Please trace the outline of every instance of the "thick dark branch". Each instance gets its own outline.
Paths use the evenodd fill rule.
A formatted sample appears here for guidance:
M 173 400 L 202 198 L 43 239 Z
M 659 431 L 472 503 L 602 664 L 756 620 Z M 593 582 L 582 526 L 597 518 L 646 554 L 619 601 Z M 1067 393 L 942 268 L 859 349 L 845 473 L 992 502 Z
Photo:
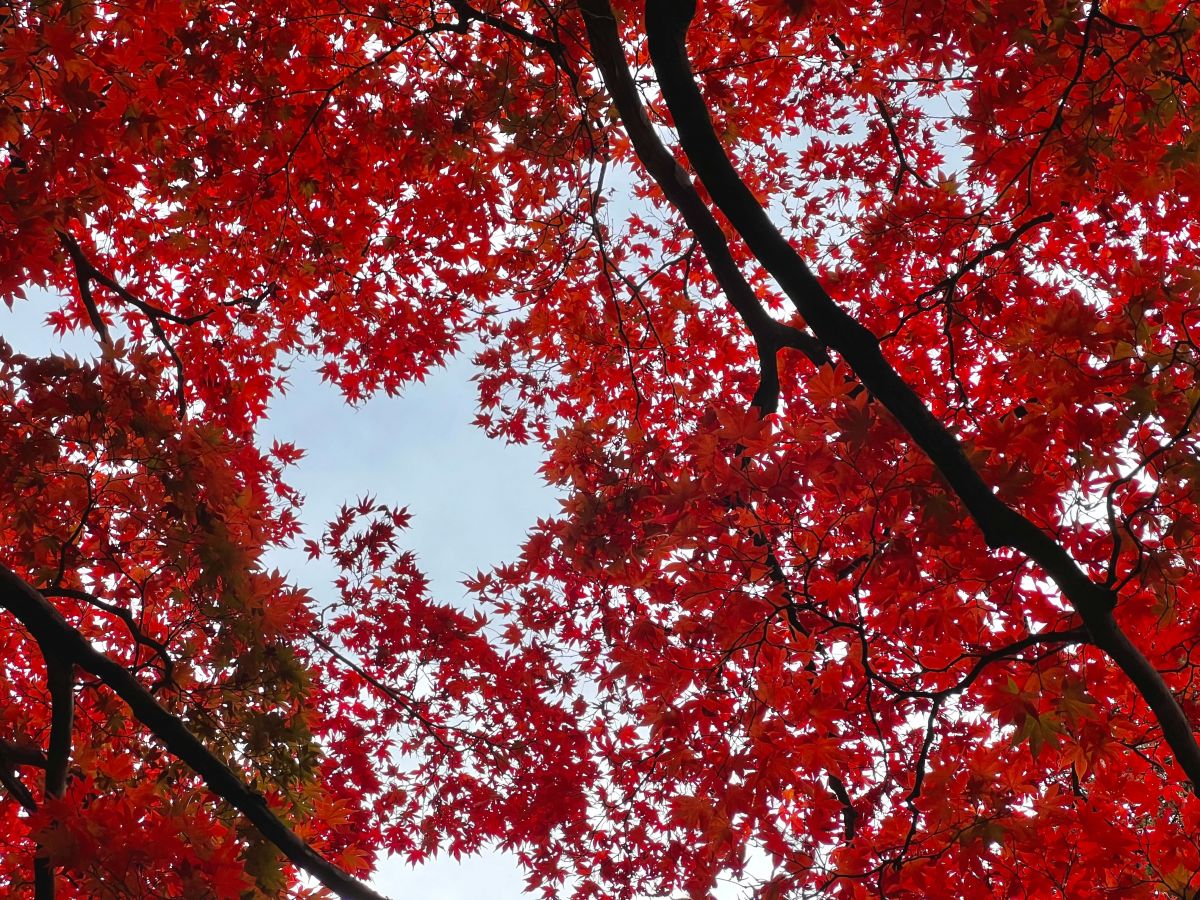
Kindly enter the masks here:
M 696 8 L 691 0 L 647 0 L 646 24 L 651 58 L 685 152 L 710 195 L 757 258 L 775 278 L 820 340 L 839 353 L 871 392 L 889 409 L 919 447 L 928 455 L 979 526 L 989 546 L 1015 548 L 1042 567 L 1081 616 L 1096 642 L 1134 682 L 1157 716 L 1166 737 L 1194 788 L 1200 787 L 1200 749 L 1187 718 L 1160 675 L 1119 629 L 1111 613 L 1117 596 L 1107 586 L 1095 583 L 1052 536 L 997 498 L 968 459 L 961 445 L 884 357 L 877 337 L 833 300 L 786 238 L 779 232 L 736 171 L 714 131 L 705 101 L 692 77 L 686 47 L 686 34 Z
M 998 500 L 973 467 L 958 442 L 882 355 L 877 337 L 833 301 L 800 256 L 772 224 L 765 211 L 737 173 L 714 132 L 705 103 L 691 76 L 683 40 L 694 9 L 689 0 L 651 0 L 646 9 L 651 56 L 684 148 L 710 194 L 761 263 L 774 276 L 818 337 L 844 357 L 869 390 L 893 413 L 937 465 L 981 527 L 990 546 L 1038 549 L 1056 575 L 1077 586 L 1100 609 L 1111 607 L 1111 597 L 1097 587 L 1046 534 Z
M 46 798 L 62 798 L 65 792 L 71 752 L 74 715 L 74 685 L 73 664 L 42 648 L 47 670 L 47 682 L 51 703 L 51 728 L 46 756 L 44 790 Z M 34 859 L 34 886 L 35 900 L 53 900 L 56 894 L 55 867 L 49 856 L 40 845 Z
M 74 688 L 73 665 L 46 653 L 47 680 L 51 702 L 51 729 L 46 756 L 45 793 L 47 797 L 61 798 L 65 792 L 71 752 L 74 710 Z
M 768 314 L 733 258 L 723 231 L 687 175 L 656 134 L 648 118 L 625 58 L 613 12 L 607 0 L 581 0 L 581 6 L 594 59 L 621 118 L 638 158 L 695 235 L 723 292 L 754 338 L 760 358 L 761 382 L 753 403 L 762 411 L 773 411 L 777 405 L 779 385 L 775 355 L 782 346 L 799 349 L 818 365 L 828 361 L 824 346 L 810 335 L 782 324 Z
M 6 567 L 0 564 L 0 606 L 12 613 L 29 631 L 46 655 L 68 665 L 76 665 L 99 679 L 127 703 L 136 718 L 158 738 L 171 753 L 188 765 L 203 778 L 212 791 L 239 811 L 294 864 L 340 896 L 357 900 L 382 900 L 381 896 L 323 857 L 275 815 L 262 795 L 253 789 L 202 744 L 183 721 L 160 705 L 149 691 L 125 668 L 94 648 L 44 597 Z
M 47 765 L 46 755 L 37 747 L 31 744 L 18 744 L 7 741 L 0 741 L 0 765 L 18 766 L 19 765 L 45 769 Z

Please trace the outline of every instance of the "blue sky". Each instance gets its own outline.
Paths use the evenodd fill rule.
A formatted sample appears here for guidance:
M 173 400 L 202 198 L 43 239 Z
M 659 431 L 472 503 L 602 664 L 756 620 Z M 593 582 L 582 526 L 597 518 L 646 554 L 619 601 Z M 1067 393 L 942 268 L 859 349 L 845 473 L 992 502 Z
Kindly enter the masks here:
M 301 362 L 291 371 L 289 392 L 271 403 L 269 419 L 259 431 L 265 445 L 278 438 L 306 449 L 306 457 L 289 472 L 289 481 L 306 496 L 302 519 L 314 537 L 343 503 L 368 493 L 385 503 L 407 506 L 414 517 L 405 542 L 417 555 L 435 596 L 455 602 L 464 600 L 461 578 L 515 556 L 526 531 L 537 519 L 557 512 L 556 498 L 536 473 L 542 459 L 538 448 L 503 445 L 470 424 L 476 414 L 469 353 L 464 353 L 422 384 L 412 384 L 402 397 L 377 397 L 356 408 L 348 407 L 334 388 L 321 382 L 310 362 Z M 419 897 L 423 900 L 514 900 L 522 895 L 524 879 L 509 857 L 496 853 L 464 860 L 436 859 L 415 869 L 397 861 L 384 861 L 373 882 L 389 897 Z M 20 352 L 35 355 L 66 352 L 78 356 L 93 356 L 97 345 L 89 335 L 77 334 L 58 339 L 42 324 L 54 298 L 31 290 L 29 299 L 10 310 L 0 303 L 0 335 Z M 295 549 L 278 552 L 269 560 L 319 597 L 332 572 L 307 560 L 305 553 Z
M 476 414 L 471 362 L 464 353 L 422 384 L 412 385 L 401 398 L 376 397 L 356 409 L 345 406 L 340 394 L 308 369 L 294 372 L 289 393 L 273 403 L 261 439 L 290 441 L 308 451 L 289 481 L 305 494 L 304 522 L 315 532 L 336 513 L 341 504 L 369 492 L 382 502 L 406 505 L 414 517 L 403 542 L 416 553 L 436 597 L 453 601 L 463 600 L 461 580 L 490 565 L 514 558 L 525 533 L 537 519 L 558 511 L 554 496 L 536 473 L 542 457 L 537 447 L 503 445 L 470 424 Z M 507 900 L 521 896 L 525 880 L 509 858 L 496 853 L 459 862 L 441 858 L 414 869 L 398 861 L 384 862 L 373 882 L 391 898 L 418 897 L 427 900 Z M 316 591 L 330 580 L 330 572 L 311 571 L 304 552 L 291 551 L 274 563 Z

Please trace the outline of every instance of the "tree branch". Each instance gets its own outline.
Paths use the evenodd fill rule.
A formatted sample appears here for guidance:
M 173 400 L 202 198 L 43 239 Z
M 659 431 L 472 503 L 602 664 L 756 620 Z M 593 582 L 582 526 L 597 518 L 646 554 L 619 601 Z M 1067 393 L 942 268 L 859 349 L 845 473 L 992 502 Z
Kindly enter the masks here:
M 91 291 L 92 273 L 94 269 L 84 255 L 76 242 L 64 232 L 59 231 L 59 238 L 71 259 L 75 272 L 78 289 L 90 321 L 97 333 L 102 344 L 108 347 L 112 342 L 106 323 L 103 320 Z
M 45 767 L 45 793 L 47 797 L 60 798 L 64 795 L 71 753 L 74 712 L 74 680 L 72 664 L 46 655 L 47 680 L 51 702 L 51 728 Z
M 1094 582 L 1052 536 L 996 497 L 968 459 L 961 445 L 883 356 L 877 336 L 834 302 L 793 246 L 782 236 L 736 171 L 714 131 L 705 101 L 692 77 L 686 47 L 686 33 L 696 10 L 693 0 L 647 0 L 646 23 L 651 59 L 684 149 L 705 188 L 762 265 L 772 274 L 820 340 L 838 352 L 933 462 L 982 531 L 989 547 L 1016 549 L 1039 565 L 1051 578 L 1080 615 L 1096 643 L 1120 666 L 1150 705 L 1194 790 L 1200 789 L 1200 747 L 1186 717 L 1161 675 L 1119 629 L 1112 615 L 1117 595 L 1105 585 Z
M 802 350 L 817 366 L 828 362 L 828 357 L 820 341 L 805 332 L 783 325 L 768 314 L 734 260 L 721 227 L 697 192 L 690 179 L 655 133 L 642 104 L 621 44 L 614 14 L 607 0 L 581 0 L 580 5 L 594 59 L 638 157 L 667 199 L 678 211 L 704 251 L 716 280 L 754 339 L 760 360 L 760 384 L 752 402 L 761 412 L 772 412 L 777 408 L 779 387 L 776 354 L 784 346 Z
M 14 615 L 29 631 L 48 659 L 52 657 L 64 665 L 76 665 L 99 679 L 125 701 L 137 719 L 151 731 L 170 751 L 203 778 L 212 791 L 239 811 L 294 864 L 340 896 L 354 900 L 383 900 L 380 895 L 322 856 L 275 815 L 262 795 L 250 787 L 195 736 L 181 719 L 161 706 L 150 692 L 125 668 L 97 650 L 38 592 L 5 566 L 0 563 L 0 606 Z
M 918 305 L 926 298 L 944 291 L 951 295 L 961 279 L 976 268 L 990 256 L 1008 251 L 1032 228 L 1053 221 L 1054 213 L 1045 213 L 1025 221 L 1012 232 L 1007 239 L 997 241 L 978 251 L 956 271 L 925 291 L 916 298 Z
M 173 680 L 174 662 L 166 648 L 161 642 L 143 632 L 130 610 L 116 604 L 101 599 L 88 592 L 78 589 L 59 587 L 48 587 L 39 589 L 43 597 L 64 597 L 78 600 L 119 618 L 124 624 L 137 643 L 151 648 L 161 659 L 163 667 L 162 680 L 168 683 Z
M 564 45 L 558 41 L 546 38 L 514 25 L 500 17 L 474 7 L 464 0 L 449 0 L 450 4 L 459 15 L 464 22 L 473 20 L 489 26 L 507 35 L 544 51 L 550 56 L 556 65 L 564 71 L 573 84 L 578 83 L 578 75 L 567 57 Z
M 137 297 L 113 278 L 97 268 L 86 255 L 75 238 L 65 231 L 57 231 L 60 241 L 69 254 L 81 280 L 96 281 L 116 294 L 120 299 L 136 308 L 153 320 L 163 319 L 181 325 L 191 325 L 202 321 L 211 315 L 211 311 L 187 316 L 181 316 L 162 308 L 146 302 Z
M 177 377 L 176 400 L 180 418 L 186 418 L 186 381 L 184 364 L 175 347 L 168 337 L 160 321 L 164 319 L 181 325 L 191 325 L 203 320 L 208 316 L 209 312 L 187 317 L 180 316 L 140 300 L 114 279 L 100 271 L 88 258 L 76 240 L 67 232 L 60 230 L 56 233 L 73 262 L 81 294 L 93 324 L 100 333 L 102 342 L 107 345 L 112 341 L 97 308 L 89 286 L 93 280 L 106 287 L 122 300 L 143 312 L 152 332 L 163 345 L 174 364 Z
M 33 812 L 37 810 L 37 804 L 32 794 L 20 779 L 16 770 L 17 766 L 22 765 L 45 769 L 47 764 L 46 756 L 36 747 L 25 744 L 17 744 L 7 741 L 0 741 L 0 782 L 26 811 Z
M 73 664 L 52 654 L 42 647 L 47 671 L 47 683 L 51 701 L 51 727 L 45 766 L 44 791 L 46 798 L 62 798 L 65 792 L 71 752 L 74 711 L 74 685 Z M 35 900 L 54 900 L 56 888 L 53 862 L 40 845 L 34 857 L 34 886 Z
M 858 813 L 854 806 L 843 781 L 837 776 L 831 773 L 827 777 L 827 783 L 835 797 L 842 805 L 843 825 L 843 837 L 846 842 L 852 841 L 855 836 Z
M 16 772 L 4 765 L 0 765 L 0 783 L 17 801 L 27 812 L 36 812 L 37 804 L 31 792 L 19 779 Z
M 7 741 L 0 741 L 0 761 L 12 766 L 21 765 L 44 769 L 48 766 L 45 754 L 37 747 L 30 744 L 19 744 Z

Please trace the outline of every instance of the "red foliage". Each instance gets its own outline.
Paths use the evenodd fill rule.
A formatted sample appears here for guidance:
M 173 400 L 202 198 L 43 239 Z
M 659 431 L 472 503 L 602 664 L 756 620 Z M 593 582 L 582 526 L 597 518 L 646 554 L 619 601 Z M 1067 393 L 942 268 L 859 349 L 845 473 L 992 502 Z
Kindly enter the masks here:
M 691 136 L 708 127 L 677 104 L 640 7 L 601 1 L 357 5 L 329 0 L 46 2 L 0 6 L 0 295 L 12 306 L 34 285 L 68 297 L 47 326 L 96 334 L 94 359 L 26 358 L 0 343 L 0 529 L 4 565 L 43 594 L 94 647 L 126 668 L 312 846 L 353 875 L 369 873 L 377 850 L 414 860 L 497 845 L 514 853 L 545 897 L 704 896 L 731 877 L 762 896 L 1193 896 L 1200 888 L 1191 729 L 1170 726 L 1200 717 L 1193 659 L 1200 645 L 1197 410 L 1200 178 L 1200 18 L 1185 0 L 954 3 L 714 2 L 702 6 L 686 40 L 715 134 L 747 187 L 820 281 L 802 298 L 743 222 Z M 307 891 L 273 846 L 132 715 L 106 679 L 75 671 L 69 747 L 52 738 L 54 645 L 1 596 L 0 873 L 14 896 L 34 895 L 35 855 L 66 896 L 218 896 Z M 285 470 L 303 450 L 257 445 L 254 434 L 294 357 L 312 356 L 350 401 L 401 389 L 478 340 L 479 425 L 500 439 L 542 444 L 563 512 L 532 529 L 519 560 L 470 579 L 470 609 L 434 598 L 402 538 L 409 516 L 372 498 L 349 504 L 322 535 L 302 536 Z M 262 565 L 267 550 L 297 540 L 342 571 L 329 603 Z M 877 375 L 841 329 L 827 299 L 880 339 Z M 680 169 L 655 169 L 653 143 L 678 126 Z M 1015 510 L 1040 538 L 988 531 L 995 508 Z M 606 55 L 602 31 L 617 22 L 620 52 Z M 1116 597 L 1114 621 L 1088 597 Z M 649 0 L 667 18 L 688 4 Z

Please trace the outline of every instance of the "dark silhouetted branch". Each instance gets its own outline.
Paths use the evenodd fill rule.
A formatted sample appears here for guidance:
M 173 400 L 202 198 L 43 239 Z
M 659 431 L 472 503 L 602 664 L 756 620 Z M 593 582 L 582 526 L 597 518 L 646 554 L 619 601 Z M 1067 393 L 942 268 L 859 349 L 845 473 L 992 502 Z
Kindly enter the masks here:
M 1094 582 L 1051 535 L 999 499 L 978 473 L 957 440 L 883 356 L 877 337 L 833 300 L 789 241 L 778 231 L 734 167 L 714 131 L 705 101 L 691 74 L 685 38 L 695 11 L 693 0 L 647 0 L 646 24 L 651 58 L 683 147 L 705 188 L 762 265 L 773 275 L 818 338 L 845 360 L 872 394 L 881 401 L 933 462 L 982 531 L 990 548 L 1014 548 L 1039 565 L 1052 579 L 1079 614 L 1097 646 L 1106 652 L 1133 682 L 1155 714 L 1167 740 L 1195 790 L 1200 788 L 1200 749 L 1189 721 L 1161 676 L 1118 627 L 1112 614 L 1117 594 L 1106 585 Z
M 151 693 L 127 669 L 93 647 L 41 594 L 5 566 L 0 565 L 0 606 L 16 617 L 28 630 L 45 655 L 63 666 L 75 665 L 94 676 L 124 700 L 138 720 L 173 754 L 192 768 L 216 795 L 238 810 L 295 865 L 340 896 L 354 900 L 382 900 L 381 896 L 323 857 L 274 814 L 264 798 L 202 744 L 181 719 L 160 705 Z
M 800 349 L 818 366 L 829 360 L 819 340 L 804 332 L 782 324 L 769 315 L 733 258 L 723 231 L 684 171 L 656 134 L 647 116 L 625 58 L 612 10 L 607 0 L 583 0 L 580 4 L 595 62 L 617 109 L 638 158 L 695 235 L 724 294 L 741 318 L 755 341 L 760 361 L 760 384 L 753 401 L 759 411 L 770 412 L 777 408 L 779 387 L 776 354 L 783 347 Z

